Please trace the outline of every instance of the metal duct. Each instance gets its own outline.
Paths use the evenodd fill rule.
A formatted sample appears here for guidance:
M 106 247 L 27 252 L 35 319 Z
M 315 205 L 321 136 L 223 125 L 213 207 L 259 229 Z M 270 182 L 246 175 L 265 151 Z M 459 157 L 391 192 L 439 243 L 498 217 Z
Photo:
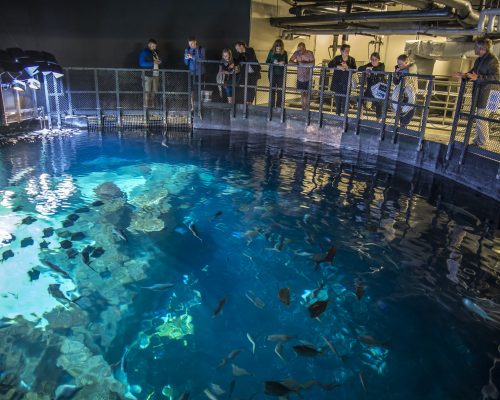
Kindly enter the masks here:
M 438 0 L 439 3 L 444 5 L 455 9 L 457 14 L 459 18 L 465 25 L 472 26 L 476 26 L 479 21 L 479 13 L 474 10 L 470 2 L 466 0 Z
M 332 24 L 334 22 L 347 22 L 347 23 L 368 21 L 383 22 L 403 21 L 407 22 L 418 21 L 441 21 L 452 20 L 455 18 L 451 10 L 445 8 L 441 9 L 393 11 L 389 12 L 368 12 L 350 13 L 331 15 L 322 15 L 299 17 L 292 17 L 270 18 L 271 26 L 284 28 L 291 27 L 302 27 L 313 26 L 318 27 L 322 25 Z
M 456 36 L 466 36 L 475 35 L 478 33 L 476 29 L 452 28 L 429 28 L 425 27 L 403 28 L 394 28 L 389 25 L 370 28 L 357 27 L 342 27 L 322 29 L 296 29 L 284 30 L 282 34 L 289 33 L 293 33 L 297 35 L 323 35 L 346 34 L 375 35 L 414 35 L 418 34 L 422 35 L 451 37 Z

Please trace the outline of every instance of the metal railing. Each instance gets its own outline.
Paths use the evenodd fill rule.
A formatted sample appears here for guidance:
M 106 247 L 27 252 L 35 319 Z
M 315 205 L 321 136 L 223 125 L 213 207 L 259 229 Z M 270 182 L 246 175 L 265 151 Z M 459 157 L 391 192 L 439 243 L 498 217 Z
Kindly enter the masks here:
M 477 111 L 477 101 L 472 94 L 480 92 L 485 83 L 452 81 L 449 77 L 407 74 L 402 76 L 399 86 L 394 81 L 395 73 L 346 71 L 348 77 L 344 86 L 336 85 L 336 71 L 329 67 L 288 65 L 281 67 L 260 63 L 242 63 L 238 74 L 227 74 L 224 84 L 216 81 L 221 61 L 203 61 L 203 75 L 194 77 L 184 70 L 160 70 L 148 101 L 145 91 L 146 78 L 151 71 L 135 69 L 67 68 L 64 79 L 47 79 L 44 89 L 46 111 L 50 123 L 60 126 L 67 118 L 86 117 L 90 125 L 98 128 L 109 126 L 116 128 L 191 125 L 193 110 L 200 119 L 209 109 L 215 107 L 227 108 L 233 117 L 249 118 L 263 112 L 268 120 L 278 119 L 283 123 L 289 118 L 302 120 L 306 126 L 316 123 L 319 127 L 334 124 L 357 134 L 364 128 L 378 135 L 379 140 L 391 140 L 396 144 L 401 135 L 414 136 L 417 143 L 416 151 L 422 150 L 424 141 L 437 141 L 448 145 L 447 158 L 455 157 L 458 152 L 462 164 L 468 152 L 500 161 L 500 120 L 497 107 L 486 113 Z M 490 135 L 489 141 L 481 146 L 472 146 L 468 143 L 476 130 L 477 121 L 483 126 L 488 124 Z M 489 82 L 486 90 L 496 96 L 499 92 L 495 89 L 500 82 Z M 374 77 L 383 84 L 375 95 L 373 85 Z M 297 86 L 298 75 L 310 83 L 306 86 Z M 234 101 L 228 105 L 226 97 L 231 97 Z

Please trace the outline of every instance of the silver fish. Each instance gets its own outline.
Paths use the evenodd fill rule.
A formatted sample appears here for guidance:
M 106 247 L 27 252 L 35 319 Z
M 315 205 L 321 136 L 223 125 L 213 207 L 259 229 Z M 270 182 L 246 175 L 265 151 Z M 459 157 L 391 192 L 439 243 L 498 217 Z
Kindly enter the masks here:
M 175 284 L 169 283 L 162 283 L 160 284 L 156 284 L 151 286 L 145 287 L 141 287 L 141 289 L 149 290 L 154 291 L 164 291 L 169 289 L 175 286 Z

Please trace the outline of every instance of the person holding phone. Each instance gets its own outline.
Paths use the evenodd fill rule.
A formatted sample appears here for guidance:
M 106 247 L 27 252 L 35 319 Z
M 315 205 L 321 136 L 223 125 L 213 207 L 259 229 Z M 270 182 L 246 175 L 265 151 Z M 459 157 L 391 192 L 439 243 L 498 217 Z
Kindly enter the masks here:
M 350 45 L 346 44 L 343 44 L 340 49 L 341 54 L 335 57 L 329 62 L 328 67 L 335 69 L 333 73 L 331 84 L 331 89 L 335 95 L 336 111 L 337 115 L 341 115 L 345 109 L 350 76 L 349 69 L 355 69 L 357 68 L 355 59 L 349 55 L 350 51 Z

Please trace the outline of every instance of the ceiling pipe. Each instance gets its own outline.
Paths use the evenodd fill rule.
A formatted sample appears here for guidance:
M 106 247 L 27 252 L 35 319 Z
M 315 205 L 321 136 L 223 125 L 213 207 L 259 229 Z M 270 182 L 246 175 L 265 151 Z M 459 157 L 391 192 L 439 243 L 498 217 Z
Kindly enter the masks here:
M 361 22 L 366 21 L 389 22 L 400 21 L 409 22 L 416 21 L 418 22 L 454 20 L 455 16 L 448 8 L 442 8 L 444 9 L 392 11 L 388 12 L 365 12 L 325 15 L 321 15 L 298 17 L 283 17 L 270 19 L 270 24 L 275 27 L 285 28 L 296 27 L 307 27 L 309 24 L 315 26 L 329 24 L 336 22 Z
M 371 35 L 416 35 L 443 36 L 447 37 L 456 36 L 464 36 L 477 35 L 478 31 L 475 29 L 453 28 L 415 28 L 411 29 L 407 28 L 393 28 L 381 26 L 380 27 L 370 28 L 345 28 L 309 29 L 300 29 L 284 30 L 283 33 L 290 33 L 292 32 L 297 35 L 302 35 L 306 34 L 311 35 L 325 35 L 348 34 Z
M 473 8 L 470 2 L 466 0 L 438 0 L 437 2 L 444 5 L 448 7 L 454 8 L 458 17 L 460 21 L 464 23 L 464 25 L 471 26 L 476 26 L 478 23 L 480 14 L 475 10 Z

